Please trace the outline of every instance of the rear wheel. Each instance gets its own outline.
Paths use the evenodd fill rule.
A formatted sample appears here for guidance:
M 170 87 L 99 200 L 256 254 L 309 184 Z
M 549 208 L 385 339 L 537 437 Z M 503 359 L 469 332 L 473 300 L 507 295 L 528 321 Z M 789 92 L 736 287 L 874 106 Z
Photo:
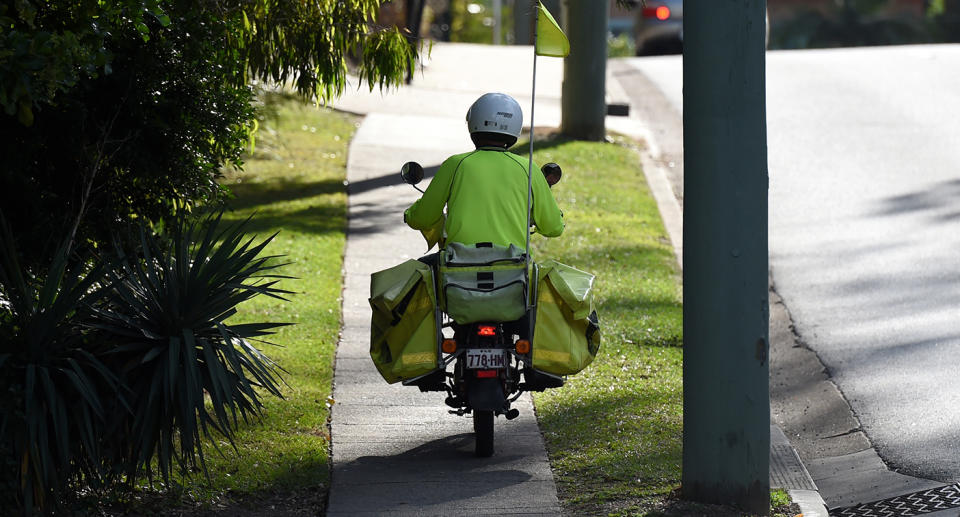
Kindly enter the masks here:
M 475 435 L 475 455 L 478 457 L 491 457 L 494 451 L 494 412 L 491 410 L 473 410 L 473 419 Z

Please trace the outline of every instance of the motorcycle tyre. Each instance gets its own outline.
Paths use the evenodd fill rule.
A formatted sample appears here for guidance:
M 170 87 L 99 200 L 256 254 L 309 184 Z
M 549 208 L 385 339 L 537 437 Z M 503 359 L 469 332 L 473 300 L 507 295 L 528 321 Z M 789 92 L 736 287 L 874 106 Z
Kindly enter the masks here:
M 493 455 L 494 449 L 494 411 L 490 410 L 473 410 L 473 419 L 475 435 L 475 455 L 478 457 L 489 457 Z

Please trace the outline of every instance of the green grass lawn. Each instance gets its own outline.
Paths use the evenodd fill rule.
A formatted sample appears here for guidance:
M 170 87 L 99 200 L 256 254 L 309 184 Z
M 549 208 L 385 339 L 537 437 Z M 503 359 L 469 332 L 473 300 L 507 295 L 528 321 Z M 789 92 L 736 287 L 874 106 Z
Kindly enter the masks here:
M 556 239 L 535 239 L 535 258 L 550 258 L 596 274 L 595 295 L 604 339 L 596 360 L 584 371 L 568 378 L 566 386 L 534 396 L 537 410 L 563 505 L 573 514 L 632 513 L 659 506 L 678 487 L 680 478 L 682 413 L 682 312 L 679 270 L 655 203 L 648 190 L 639 163 L 638 150 L 623 139 L 616 144 L 581 142 L 553 138 L 537 143 L 534 158 L 537 163 L 556 162 L 563 166 L 564 178 L 553 190 L 567 222 L 564 235 Z
M 313 516 L 324 507 L 330 471 L 328 415 L 334 356 L 340 327 L 342 267 L 346 222 L 346 189 L 344 185 L 347 146 L 359 121 L 357 117 L 324 109 L 274 95 L 269 98 L 269 117 L 262 121 L 254 153 L 246 158 L 243 172 L 230 172 L 222 183 L 234 193 L 224 220 L 237 221 L 254 215 L 246 230 L 262 238 L 280 232 L 264 253 L 283 256 L 290 264 L 280 271 L 297 279 L 281 281 L 280 287 L 295 292 L 287 303 L 260 295 L 242 306 L 231 322 L 264 321 L 293 323 L 268 339 L 280 346 L 260 345 L 264 352 L 286 370 L 284 399 L 265 397 L 264 417 L 261 422 L 242 425 L 235 438 L 239 453 L 220 440 L 223 455 L 206 448 L 210 482 L 200 472 L 179 481 L 186 504 L 212 509 L 228 506 L 298 510 Z

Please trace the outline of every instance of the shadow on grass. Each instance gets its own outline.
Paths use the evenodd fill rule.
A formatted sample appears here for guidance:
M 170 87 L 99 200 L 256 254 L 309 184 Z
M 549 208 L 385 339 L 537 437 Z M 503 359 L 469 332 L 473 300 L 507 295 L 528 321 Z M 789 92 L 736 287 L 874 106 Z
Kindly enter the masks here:
M 235 197 L 225 203 L 226 210 L 222 219 L 227 222 L 237 222 L 247 219 L 251 211 L 255 214 L 243 227 L 248 234 L 269 234 L 281 230 L 293 230 L 301 233 L 322 234 L 344 231 L 346 224 L 346 211 L 343 204 L 329 204 L 321 200 L 308 206 L 299 205 L 292 207 L 284 204 L 331 194 L 340 194 L 346 190 L 341 181 L 329 180 L 310 182 L 282 179 L 261 183 L 241 183 L 228 186 Z
M 584 234 L 585 245 L 552 255 L 546 245 L 543 253 L 596 275 L 597 303 L 604 339 L 598 359 L 583 373 L 570 379 L 568 388 L 537 399 L 538 417 L 546 434 L 562 494 L 573 514 L 604 515 L 664 508 L 664 500 L 679 483 L 682 454 L 682 402 L 678 377 L 680 352 L 668 350 L 682 345 L 682 303 L 676 280 L 676 264 L 671 249 L 655 244 L 638 242 L 628 235 L 622 241 L 600 233 L 596 239 Z
M 575 141 L 574 139 L 560 134 L 557 129 L 545 134 L 537 134 L 533 144 L 534 152 L 561 146 L 567 143 Z M 508 149 L 509 151 L 518 155 L 527 156 L 530 150 L 529 131 L 524 131 L 521 136 L 526 138 Z
M 226 185 L 235 197 L 227 201 L 226 205 L 229 210 L 245 210 L 257 208 L 276 203 L 288 202 L 328 194 L 332 194 L 345 192 L 346 188 L 341 181 L 333 180 L 326 180 L 311 182 L 282 178 L 260 183 L 235 183 Z
M 342 207 L 330 206 L 314 206 L 308 208 L 280 213 L 269 211 L 260 211 L 248 222 L 244 226 L 245 233 L 250 234 L 262 235 L 271 234 L 281 230 L 293 230 L 301 233 L 322 234 L 344 231 L 346 223 L 346 214 Z M 223 219 L 228 222 L 237 222 L 247 218 L 247 214 L 242 214 L 235 212 L 225 212 Z
M 663 270 L 666 265 L 671 272 L 675 272 L 676 263 L 672 250 L 666 247 L 643 244 L 620 244 L 613 246 L 606 246 L 600 242 L 590 242 L 588 237 L 585 246 L 567 251 L 553 250 L 554 246 L 549 243 L 537 250 L 543 258 L 550 258 L 586 271 L 602 271 L 616 274 L 620 282 L 629 279 L 641 280 L 646 277 L 654 270 Z M 561 238 L 567 237 L 566 233 Z
M 680 394 L 665 392 L 660 384 L 664 381 L 654 374 L 639 381 L 641 389 L 592 390 L 593 395 L 553 401 L 557 407 L 538 409 L 538 420 L 545 429 L 576 429 L 584 432 L 547 434 L 552 447 L 557 447 L 556 453 L 577 455 L 580 450 L 599 452 L 586 457 L 578 456 L 581 467 L 571 470 L 565 470 L 564 475 L 581 470 L 609 479 L 632 481 L 638 478 L 666 482 L 679 482 L 681 454 L 682 412 L 680 406 Z M 640 440 L 631 440 L 641 446 L 628 456 L 623 455 L 615 448 L 628 446 L 626 442 L 611 442 L 610 438 L 620 432 L 628 432 L 635 438 L 639 435 Z M 675 415 L 663 414 L 664 406 L 673 403 L 678 404 Z M 641 388 L 644 383 L 649 384 L 649 389 Z M 576 383 L 571 383 L 571 389 L 577 388 Z
M 325 486 L 329 479 L 329 466 L 327 462 L 311 460 L 302 462 L 265 480 L 263 484 L 255 488 L 237 491 L 228 490 L 217 495 L 215 502 L 209 502 L 203 497 L 195 498 L 184 492 L 181 485 L 174 480 L 171 490 L 147 488 L 113 493 L 106 499 L 82 499 L 82 503 L 95 509 L 97 515 L 104 511 L 110 515 L 182 517 L 219 516 L 242 517 L 259 517 L 266 515 L 310 516 L 321 515 L 326 505 L 327 493 Z
M 616 311 L 622 313 L 642 311 L 654 314 L 661 314 L 671 311 L 682 311 L 682 305 L 680 301 L 668 296 L 651 296 L 641 293 L 635 296 L 627 296 L 621 295 L 607 296 L 602 299 L 599 304 L 600 308 L 611 311 Z
M 602 293 L 602 307 L 613 310 L 632 311 L 647 309 L 659 312 L 670 310 L 682 310 L 680 295 L 676 290 L 673 269 L 675 262 L 672 250 L 650 245 L 638 244 L 607 247 L 596 245 L 555 254 L 546 249 L 541 255 L 592 273 L 597 277 L 595 283 Z M 662 273 L 655 276 L 650 274 L 656 270 Z M 672 273 L 663 274 L 664 270 Z
M 629 507 L 660 504 L 680 483 L 682 453 L 681 442 L 682 425 L 679 406 L 674 417 L 664 417 L 663 408 L 671 404 L 670 396 L 658 390 L 620 390 L 608 394 L 604 392 L 590 398 L 558 401 L 559 406 L 551 409 L 538 403 L 538 416 L 545 434 L 561 497 L 573 515 L 605 515 Z M 649 378 L 641 382 L 660 383 L 657 378 Z

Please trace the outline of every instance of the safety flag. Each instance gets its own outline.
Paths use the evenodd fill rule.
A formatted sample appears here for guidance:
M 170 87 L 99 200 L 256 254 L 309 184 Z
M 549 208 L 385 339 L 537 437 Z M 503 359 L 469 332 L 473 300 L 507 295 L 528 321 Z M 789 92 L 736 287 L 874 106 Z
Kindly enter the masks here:
M 537 14 L 534 39 L 535 43 L 533 62 L 533 73 L 530 116 L 530 136 L 529 141 L 530 147 L 528 161 L 528 171 L 533 171 L 534 115 L 536 87 L 536 68 L 537 56 L 566 57 L 571 50 L 567 38 L 553 17 L 540 1 L 536 0 L 537 6 Z M 533 172 L 528 172 L 527 213 L 527 227 L 529 227 L 532 220 L 532 204 L 533 200 L 532 189 Z M 526 232 L 526 252 L 527 272 L 531 271 L 530 233 Z
M 555 57 L 565 57 L 569 54 L 570 48 L 567 38 L 553 17 L 545 7 L 538 1 L 538 13 L 536 25 L 535 48 L 536 55 Z

